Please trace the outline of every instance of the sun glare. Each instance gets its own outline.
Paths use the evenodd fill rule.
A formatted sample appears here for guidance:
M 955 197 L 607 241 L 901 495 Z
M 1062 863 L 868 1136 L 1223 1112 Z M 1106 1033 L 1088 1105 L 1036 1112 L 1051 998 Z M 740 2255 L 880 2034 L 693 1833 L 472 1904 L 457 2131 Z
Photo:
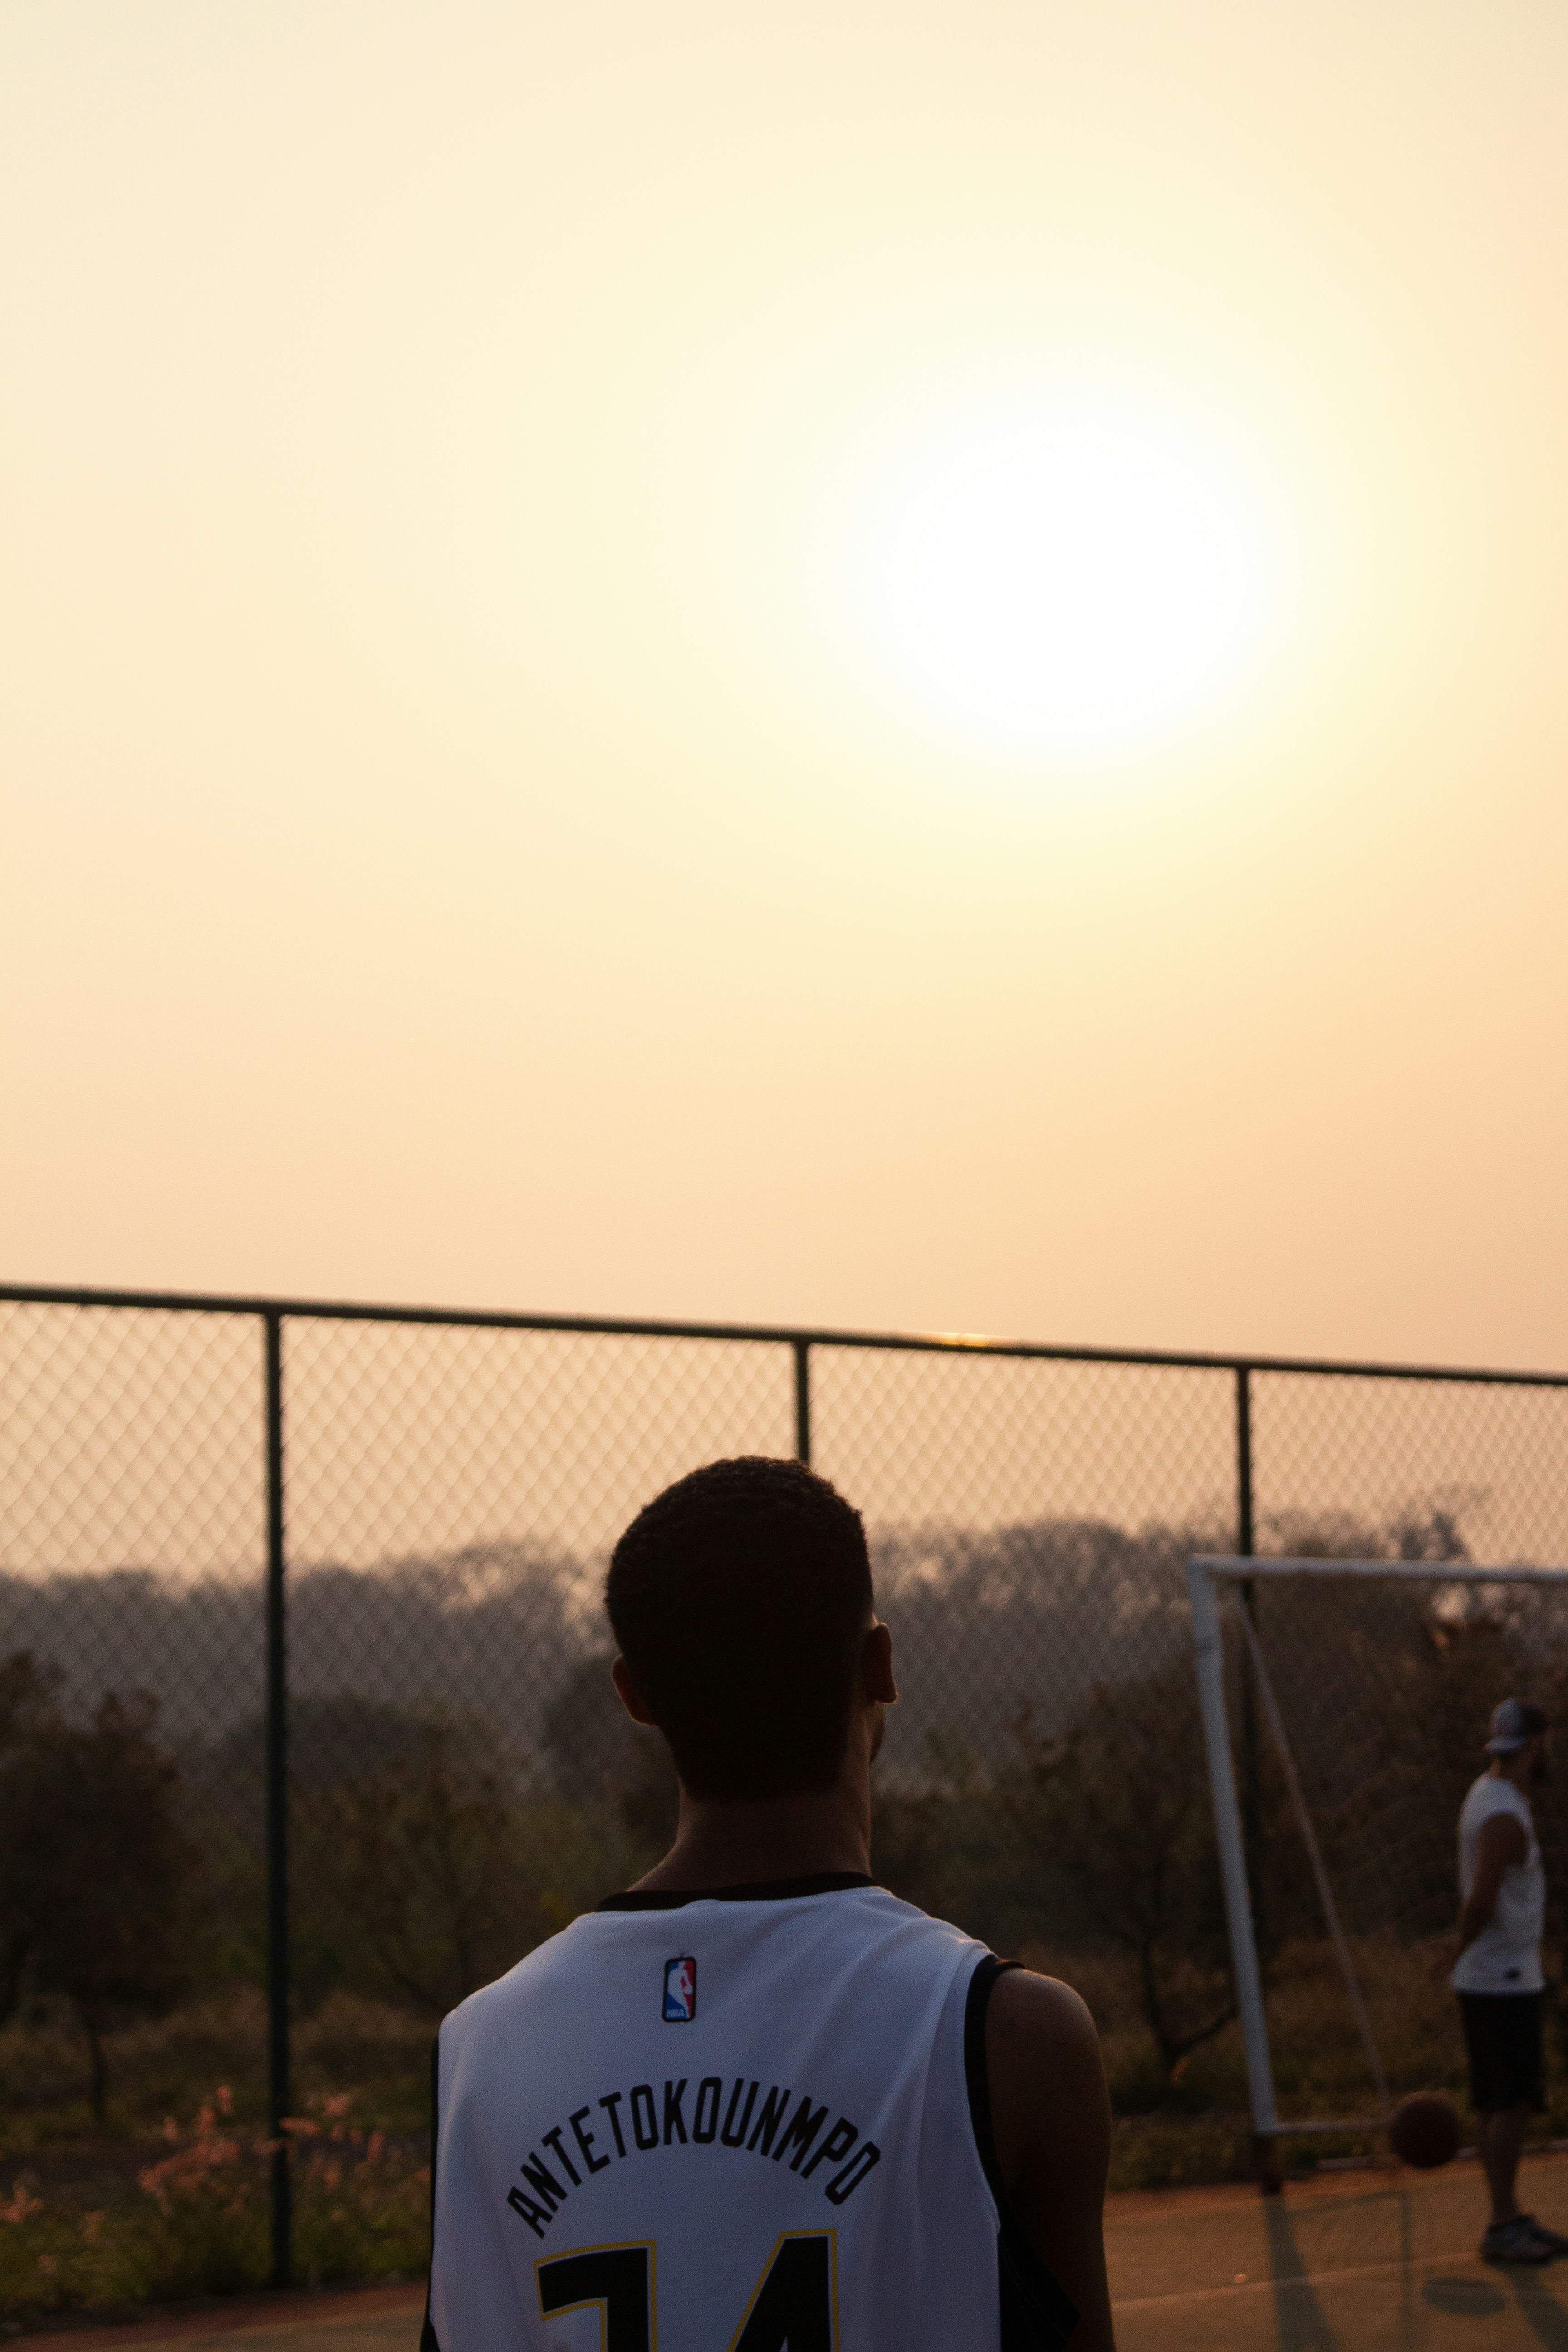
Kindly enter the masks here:
M 1110 755 L 1173 733 L 1211 709 L 1255 665 L 1279 617 L 1282 562 L 1267 495 L 1219 435 L 1209 437 L 1176 413 L 1153 414 L 1106 394 L 1083 392 L 943 417 L 879 455 L 852 498 L 843 578 L 852 635 L 880 683 L 920 724 L 1005 754 Z

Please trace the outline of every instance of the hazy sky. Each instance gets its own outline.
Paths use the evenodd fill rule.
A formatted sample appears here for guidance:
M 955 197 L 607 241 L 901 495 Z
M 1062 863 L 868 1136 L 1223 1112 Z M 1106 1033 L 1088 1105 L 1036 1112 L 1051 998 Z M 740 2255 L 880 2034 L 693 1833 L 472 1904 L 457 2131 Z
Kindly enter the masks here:
M 10 0 L 0 18 L 4 1272 L 14 1277 L 1001 1331 L 1066 1339 L 1568 1364 L 1568 18 L 1558 0 L 794 2 L 793 6 Z

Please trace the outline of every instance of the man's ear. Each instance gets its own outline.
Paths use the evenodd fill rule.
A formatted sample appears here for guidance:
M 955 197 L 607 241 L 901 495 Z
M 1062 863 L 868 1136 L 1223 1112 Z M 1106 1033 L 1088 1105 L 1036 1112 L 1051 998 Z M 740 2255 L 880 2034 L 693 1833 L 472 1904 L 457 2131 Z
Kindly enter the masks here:
M 635 1685 L 624 1657 L 617 1655 L 612 1664 L 611 1675 L 616 1691 L 626 1710 L 636 1723 L 657 1728 L 657 1719 Z
M 899 1695 L 892 1666 L 892 1645 L 890 1630 L 878 1620 L 866 1634 L 861 1659 L 861 1691 L 865 1701 L 889 1704 L 897 1703 Z

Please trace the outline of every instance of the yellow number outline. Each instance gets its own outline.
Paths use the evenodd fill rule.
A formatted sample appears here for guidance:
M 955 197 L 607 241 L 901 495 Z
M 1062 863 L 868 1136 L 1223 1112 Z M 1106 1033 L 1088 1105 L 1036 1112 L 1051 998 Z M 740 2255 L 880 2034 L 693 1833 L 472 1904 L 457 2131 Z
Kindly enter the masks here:
M 781 2232 L 775 2241 L 757 2279 L 726 2352 L 735 2352 L 747 2327 L 753 2309 L 785 2242 L 797 2239 L 828 2240 L 832 2343 L 835 2352 L 840 2342 L 837 2270 L 837 2230 L 831 2226 L 826 2230 L 799 2230 Z
M 601 2252 L 638 2250 L 646 2252 L 648 2263 L 648 2322 L 650 2352 L 657 2352 L 657 2263 L 656 2242 L 651 2241 L 621 2241 L 569 2248 L 534 2259 L 536 2294 L 542 2324 L 574 2312 L 597 2307 L 600 2325 L 600 2352 L 605 2352 L 606 2299 L 603 2296 L 584 2297 L 574 2304 L 557 2305 L 552 2311 L 545 2312 L 538 2273 L 544 2267 L 579 2256 Z

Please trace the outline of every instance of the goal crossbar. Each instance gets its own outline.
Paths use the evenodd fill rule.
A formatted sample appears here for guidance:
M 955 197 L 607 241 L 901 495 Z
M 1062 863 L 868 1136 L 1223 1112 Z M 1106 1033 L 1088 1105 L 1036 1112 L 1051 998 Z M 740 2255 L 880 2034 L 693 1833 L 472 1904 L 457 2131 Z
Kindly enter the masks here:
M 1568 1569 L 1307 1557 L 1198 1555 L 1188 1559 L 1187 1574 L 1199 1696 L 1239 2022 L 1242 2028 L 1254 2132 L 1259 2140 L 1272 2142 L 1290 2134 L 1374 2128 L 1379 2118 L 1282 2121 L 1278 2113 L 1225 1691 L 1224 1652 L 1218 1595 L 1223 1585 L 1289 1577 L 1379 1579 L 1438 1586 L 1524 1584 L 1568 1586 Z M 1381 2105 L 1386 2108 L 1386 2093 L 1360 1991 L 1310 1818 L 1304 1805 L 1279 1712 L 1250 1620 L 1244 1617 L 1245 1636 L 1263 1706 L 1299 1818 L 1340 1965 L 1344 1972 Z

